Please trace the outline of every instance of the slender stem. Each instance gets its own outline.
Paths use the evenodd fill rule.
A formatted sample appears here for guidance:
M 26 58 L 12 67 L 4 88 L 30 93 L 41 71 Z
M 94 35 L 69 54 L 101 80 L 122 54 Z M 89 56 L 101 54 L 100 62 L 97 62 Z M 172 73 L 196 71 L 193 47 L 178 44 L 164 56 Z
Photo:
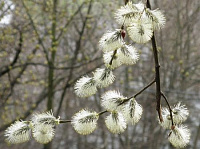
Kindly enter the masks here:
M 162 97 L 164 98 L 166 102 L 169 109 L 171 121 L 172 123 L 172 129 L 174 126 L 173 118 L 172 111 L 171 107 L 168 101 L 166 96 L 165 96 L 163 92 L 161 92 Z
M 146 86 L 133 96 L 135 98 L 148 88 L 155 83 L 155 79 L 154 79 Z
M 123 99 L 123 103 L 122 101 L 119 105 L 121 105 L 133 98 L 135 98 L 143 92 L 148 88 L 155 83 L 155 79 L 154 78 L 151 82 L 138 92 L 134 95 L 124 100 Z
M 117 52 L 117 50 L 115 50 L 109 63 L 109 65 L 112 65 L 112 63 L 114 59 Z
M 98 115 L 101 115 L 108 112 L 109 111 L 106 110 L 99 112 Z
M 156 42 L 154 34 L 154 31 L 153 34 L 151 41 L 152 41 L 153 55 L 154 55 L 155 69 L 155 74 L 156 90 L 156 97 L 157 103 L 156 110 L 157 110 L 160 121 L 161 123 L 163 120 L 161 112 L 161 94 L 160 79 L 160 72 L 159 70 L 160 66 L 158 58 L 158 53 L 157 49 Z M 151 6 L 149 0 L 147 0 L 147 5 L 146 3 L 147 8 L 151 9 Z
M 60 120 L 59 123 L 70 123 L 72 121 L 70 120 Z

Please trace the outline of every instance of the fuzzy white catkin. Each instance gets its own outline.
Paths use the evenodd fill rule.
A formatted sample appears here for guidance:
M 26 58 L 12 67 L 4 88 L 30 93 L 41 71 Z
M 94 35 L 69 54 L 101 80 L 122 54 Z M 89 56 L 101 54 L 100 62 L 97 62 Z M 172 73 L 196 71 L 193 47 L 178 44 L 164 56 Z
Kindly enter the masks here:
M 135 6 L 141 13 L 143 11 L 145 7 L 144 3 L 140 2 L 136 4 L 133 4 L 134 8 Z
M 134 47 L 130 45 L 125 45 L 125 43 L 121 48 L 117 49 L 119 50 L 118 56 L 119 58 L 119 61 L 123 64 L 131 65 L 136 63 L 137 62 L 139 58 L 139 54 L 138 53 Z
M 171 132 L 168 138 L 169 141 L 174 147 L 179 148 L 184 148 L 188 143 L 189 145 L 190 137 L 190 131 L 186 126 L 182 125 L 178 126 L 175 126 L 175 127 Z
M 129 2 L 124 6 L 123 6 L 115 12 L 115 18 L 118 23 L 122 25 L 123 24 L 127 26 L 135 19 L 136 19 L 140 16 L 141 12 L 134 4 L 133 6 L 133 4 L 131 1 Z
M 138 123 L 138 122 L 141 118 L 143 111 L 143 110 L 140 104 L 138 104 L 136 100 L 133 98 L 125 105 L 125 106 L 123 110 L 123 114 L 127 122 L 130 122 L 132 125 Z
M 103 52 L 106 52 L 113 51 L 122 46 L 123 44 L 123 39 L 121 33 L 121 29 L 117 29 L 114 31 L 109 31 L 103 35 L 99 42 L 99 46 L 102 51 L 103 49 Z
M 32 118 L 31 119 L 31 120 L 33 124 L 40 123 L 50 124 L 55 125 L 56 121 L 60 121 L 58 119 L 57 120 L 55 116 L 54 118 L 52 111 L 47 111 L 49 112 L 39 113 L 33 114 Z
M 121 66 L 122 63 L 121 62 L 119 58 L 119 50 L 117 50 L 115 55 L 112 61 L 112 63 L 110 66 L 110 62 L 113 56 L 114 52 L 115 51 L 105 52 L 103 55 L 104 62 L 107 67 L 111 67 L 113 69 L 118 67 Z
M 174 105 L 176 106 L 172 109 L 173 115 L 173 117 L 174 123 L 179 124 L 183 122 L 187 119 L 189 115 L 189 111 L 188 110 L 185 106 L 186 105 L 181 105 L 180 101 L 177 105 Z
M 131 24 L 129 25 L 131 26 L 127 27 L 129 37 L 134 41 L 137 43 L 144 43 L 148 42 L 151 38 L 153 34 L 152 25 L 148 20 L 144 19 L 142 19 L 138 20 L 138 21 Z
M 163 28 L 165 24 L 166 20 L 164 14 L 158 9 L 153 10 L 147 9 L 145 9 L 146 11 L 145 10 L 147 18 L 152 22 L 153 30 L 155 30 Z
M 111 70 L 107 68 L 102 68 L 104 69 L 99 68 L 98 67 L 94 73 L 94 79 L 97 85 L 97 87 L 102 87 L 100 88 L 105 87 L 106 87 L 113 83 L 115 79 L 115 76 L 113 74 L 112 70 Z
M 189 115 L 189 111 L 188 110 L 185 106 L 186 105 L 181 105 L 180 101 L 178 104 L 173 107 L 175 108 L 172 108 L 172 113 L 173 121 L 175 125 L 180 124 L 186 120 Z M 160 122 L 160 124 L 163 128 L 167 129 L 171 129 L 172 123 L 169 109 L 167 108 L 163 108 L 162 111 L 163 118 L 163 122 Z
M 97 83 L 93 80 L 94 79 L 87 76 L 83 76 L 83 77 L 79 79 L 76 83 L 74 87 L 76 95 L 80 97 L 88 97 L 96 93 L 97 89 L 96 84 Z
M 125 130 L 127 126 L 126 122 L 122 114 L 120 113 L 113 112 L 108 116 L 106 118 L 105 123 L 109 131 L 115 134 L 119 134 L 125 131 Z
M 109 111 L 118 110 L 122 110 L 123 106 L 121 105 L 120 107 L 119 104 L 125 99 L 127 98 L 125 97 L 118 92 L 119 91 L 112 90 L 110 91 L 108 91 L 102 95 L 101 100 L 102 98 L 101 104 L 105 109 Z
M 97 121 L 99 117 L 97 113 L 95 112 L 91 112 L 87 110 L 83 109 L 85 110 L 82 110 L 75 114 L 72 118 L 72 125 L 76 132 L 82 135 L 87 135 L 91 133 L 96 129 L 97 125 Z
M 50 143 L 48 142 L 52 141 L 53 138 L 55 134 L 55 130 L 53 125 L 47 124 L 38 124 L 34 125 L 34 126 L 32 130 L 32 133 L 33 137 L 38 143 L 45 144 Z
M 31 137 L 30 132 L 31 132 L 28 124 L 26 123 L 28 122 L 22 121 L 16 121 L 16 122 L 6 129 L 4 136 L 6 137 L 6 141 L 10 144 L 14 144 L 23 143 L 30 140 L 30 135 Z
M 158 121 L 159 119 L 159 123 L 163 128 L 167 129 L 171 129 L 172 123 L 169 110 L 166 108 L 162 108 L 161 112 L 162 111 L 163 122 L 160 122 L 159 118 Z

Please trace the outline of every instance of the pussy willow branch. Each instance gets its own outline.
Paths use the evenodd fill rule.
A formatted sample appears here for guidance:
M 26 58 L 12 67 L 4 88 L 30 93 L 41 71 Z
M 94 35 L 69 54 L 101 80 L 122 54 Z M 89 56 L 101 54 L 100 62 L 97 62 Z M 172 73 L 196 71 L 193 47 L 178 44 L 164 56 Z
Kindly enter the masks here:
M 173 118 L 172 111 L 172 110 L 166 96 L 165 96 L 163 92 L 161 92 L 162 97 L 164 98 L 166 102 L 169 109 L 171 121 L 172 123 L 172 130 L 174 126 Z
M 156 90 L 156 97 L 157 103 L 156 110 L 157 110 L 160 121 L 161 122 L 163 122 L 163 118 L 161 112 L 161 94 L 160 79 L 160 72 L 159 70 L 160 66 L 158 58 L 158 53 L 157 49 L 156 42 L 154 34 L 154 31 L 153 34 L 151 41 L 152 41 L 153 55 L 154 55 L 155 69 L 155 74 Z M 147 8 L 151 9 L 150 1 L 148 0 L 147 1 L 146 5 L 147 7 Z
M 60 120 L 59 123 L 71 123 L 73 121 L 71 120 Z M 106 110 L 103 111 L 99 112 L 98 114 L 99 116 L 104 114 L 105 113 L 109 112 Z
M 162 95 L 167 103 L 169 108 L 170 108 L 170 116 L 172 120 L 172 126 L 174 126 L 172 114 L 171 108 L 168 102 L 166 97 L 165 97 L 163 93 L 161 93 L 160 80 L 160 72 L 159 70 L 160 66 L 158 58 L 158 54 L 154 32 L 151 41 L 152 41 L 153 55 L 154 53 L 155 70 L 155 79 L 152 81 L 146 86 L 137 93 L 129 98 L 126 99 L 122 101 L 119 105 L 119 106 L 123 104 L 133 98 L 135 98 L 148 88 L 155 83 L 156 83 L 156 93 L 157 105 L 156 110 L 157 110 L 160 121 L 161 122 L 163 122 L 163 120 L 161 112 L 161 95 Z M 111 65 L 117 51 L 116 49 L 113 54 L 110 62 L 108 63 Z M 146 7 L 147 5 L 147 8 L 151 9 L 151 6 L 149 0 L 147 0 Z M 108 112 L 107 110 L 103 111 L 98 113 L 100 115 L 101 115 Z M 71 122 L 70 120 L 63 120 L 63 122 L 61 123 Z M 128 1 L 129 0 L 125 0 L 125 5 Z
M 118 106 L 119 106 L 125 103 L 130 100 L 130 99 L 135 98 L 143 92 L 148 88 L 155 83 L 155 79 L 154 78 L 151 82 L 138 92 L 134 95 L 122 101 Z M 99 116 L 104 114 L 110 111 L 105 110 L 98 113 Z M 71 122 L 71 120 L 60 120 L 60 123 L 66 123 Z

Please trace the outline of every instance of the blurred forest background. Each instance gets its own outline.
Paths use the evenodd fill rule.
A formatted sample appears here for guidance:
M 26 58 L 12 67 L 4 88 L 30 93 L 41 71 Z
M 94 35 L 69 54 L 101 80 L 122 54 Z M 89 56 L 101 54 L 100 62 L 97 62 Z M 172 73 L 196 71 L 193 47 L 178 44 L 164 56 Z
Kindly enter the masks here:
M 154 65 L 151 46 L 150 42 L 144 45 L 136 44 L 132 43 L 139 49 L 140 55 L 140 60 L 133 66 L 122 66 L 114 71 L 116 78 L 115 82 L 107 88 L 98 90 L 97 94 L 91 97 L 82 99 L 75 96 L 73 88 L 75 81 L 85 74 L 91 74 L 94 69 L 103 65 L 102 51 L 98 47 L 98 42 L 101 36 L 108 30 L 112 30 L 121 26 L 114 20 L 113 15 L 117 8 L 124 4 L 124 0 L 0 0 L 0 149 L 42 149 L 44 146 L 32 140 L 26 143 L 8 146 L 4 140 L 4 130 L 17 119 L 29 119 L 32 112 L 40 112 L 52 109 L 55 116 L 60 116 L 64 119 L 71 119 L 72 115 L 83 108 L 92 109 L 96 111 L 102 111 L 100 104 L 100 96 L 106 91 L 110 89 L 115 89 L 120 91 L 124 95 L 130 97 L 142 88 L 154 78 Z M 173 105 L 180 101 L 187 106 L 190 112 L 189 118 L 186 122 L 192 133 L 190 144 L 185 148 L 190 149 L 200 149 L 200 143 L 200 49 L 200 38 L 199 34 L 200 28 L 200 0 L 151 0 L 153 9 L 160 8 L 164 12 L 167 21 L 164 29 L 156 32 L 157 45 L 159 50 L 159 58 L 161 65 L 161 85 L 162 89 L 166 94 L 171 105 Z M 152 86 L 139 96 L 137 101 L 143 106 L 144 112 L 140 121 L 137 125 L 129 126 L 125 133 L 118 135 L 111 134 L 106 127 L 102 116 L 98 122 L 98 129 L 90 135 L 86 136 L 81 136 L 74 131 L 70 123 L 57 126 L 55 137 L 52 142 L 52 149 L 164 149 L 172 149 L 167 139 L 168 132 L 159 126 L 157 117 L 155 95 L 155 86 Z M 166 106 L 163 100 L 161 105 Z M 128 36 L 124 40 L 129 41 Z

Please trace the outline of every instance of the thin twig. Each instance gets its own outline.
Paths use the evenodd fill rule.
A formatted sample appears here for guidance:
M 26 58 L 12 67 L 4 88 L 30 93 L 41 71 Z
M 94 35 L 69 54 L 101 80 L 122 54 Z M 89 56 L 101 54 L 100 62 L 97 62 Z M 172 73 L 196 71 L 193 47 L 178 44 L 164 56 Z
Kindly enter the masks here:
M 42 47 L 45 54 L 45 56 L 48 62 L 49 62 L 49 58 L 47 49 L 45 47 L 42 39 L 39 34 L 35 24 L 31 15 L 28 8 L 25 3 L 24 0 L 22 0 L 22 4 L 26 11 L 26 13 L 28 16 L 31 24 L 35 32 L 39 42 L 39 45 L 40 43 Z
M 109 63 L 109 65 L 112 65 L 112 63 L 114 59 L 117 52 L 117 50 L 115 50 Z
M 98 115 L 101 115 L 108 112 L 109 111 L 105 110 L 103 111 L 98 113 Z
M 173 118 L 172 111 L 171 107 L 168 101 L 166 96 L 165 96 L 163 92 L 161 92 L 162 97 L 164 98 L 166 102 L 169 109 L 171 121 L 172 123 L 172 129 L 174 126 Z
M 148 88 L 155 83 L 155 79 L 154 79 L 142 89 L 134 95 L 126 99 L 118 105 L 121 105 L 129 101 L 130 99 L 135 98 L 143 92 Z
M 60 120 L 59 123 L 70 123 L 72 121 L 70 120 Z
M 19 43 L 17 48 L 16 49 L 16 53 L 14 58 L 12 62 L 10 62 L 12 63 L 7 66 L 4 67 L 6 68 L 2 71 L 0 71 L 0 77 L 7 73 L 9 73 L 11 69 L 9 68 L 13 68 L 13 67 L 16 63 L 22 50 L 23 44 L 23 34 L 21 30 L 19 32 Z M 0 69 L 2 69 L 1 67 Z
M 155 83 L 155 79 L 154 79 L 146 86 L 133 96 L 135 98 L 148 88 Z

